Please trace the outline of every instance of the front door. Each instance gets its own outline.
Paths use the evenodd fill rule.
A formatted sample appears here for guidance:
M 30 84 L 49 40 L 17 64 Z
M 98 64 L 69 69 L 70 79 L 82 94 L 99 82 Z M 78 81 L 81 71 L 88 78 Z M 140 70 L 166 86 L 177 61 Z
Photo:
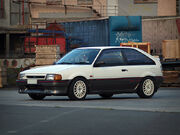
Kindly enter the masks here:
M 121 90 L 128 89 L 129 87 L 129 83 L 126 77 L 128 73 L 128 71 L 125 65 L 124 58 L 121 52 L 121 49 L 106 49 L 102 51 L 95 63 L 93 69 L 93 78 L 91 79 L 92 85 L 93 90 L 107 90 L 105 91 L 114 90 Z

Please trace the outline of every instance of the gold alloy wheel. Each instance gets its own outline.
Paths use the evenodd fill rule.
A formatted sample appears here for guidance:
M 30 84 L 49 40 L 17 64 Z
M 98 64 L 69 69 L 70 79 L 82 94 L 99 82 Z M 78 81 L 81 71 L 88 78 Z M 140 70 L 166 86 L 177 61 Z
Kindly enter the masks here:
M 154 82 L 150 79 L 146 79 L 143 83 L 143 91 L 146 96 L 151 96 L 154 92 Z
M 86 94 L 87 90 L 85 82 L 81 80 L 80 80 L 76 82 L 75 83 L 73 89 L 74 95 L 79 99 L 83 98 Z

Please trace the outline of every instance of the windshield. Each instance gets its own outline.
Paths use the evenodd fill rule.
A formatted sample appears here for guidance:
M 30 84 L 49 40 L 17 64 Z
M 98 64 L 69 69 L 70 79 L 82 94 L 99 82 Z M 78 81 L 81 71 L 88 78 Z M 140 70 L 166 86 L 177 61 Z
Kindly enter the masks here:
M 73 50 L 69 53 L 66 55 L 55 64 L 92 64 L 92 63 L 100 50 L 101 49 L 77 49 Z

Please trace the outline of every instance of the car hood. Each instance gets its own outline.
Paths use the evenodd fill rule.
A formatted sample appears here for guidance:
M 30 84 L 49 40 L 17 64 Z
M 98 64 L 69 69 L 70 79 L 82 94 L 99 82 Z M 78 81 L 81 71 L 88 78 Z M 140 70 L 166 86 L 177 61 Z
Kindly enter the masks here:
M 55 74 L 60 72 L 61 71 L 67 70 L 67 69 L 76 67 L 79 65 L 51 65 L 49 66 L 45 66 L 37 67 L 27 70 L 20 72 L 23 74 Z

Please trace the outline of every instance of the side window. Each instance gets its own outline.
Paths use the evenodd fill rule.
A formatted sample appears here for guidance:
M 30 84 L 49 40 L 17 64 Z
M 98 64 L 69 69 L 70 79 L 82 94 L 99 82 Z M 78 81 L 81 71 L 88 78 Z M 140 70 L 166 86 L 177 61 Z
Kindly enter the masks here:
M 155 65 L 155 62 L 154 61 L 143 54 L 137 51 L 138 50 L 130 49 L 123 49 L 123 52 L 127 60 L 127 64 L 130 65 Z
M 110 49 L 102 51 L 98 59 L 97 59 L 96 63 L 101 62 L 101 64 L 103 61 L 103 64 L 100 65 L 103 66 L 115 66 L 124 65 L 124 61 L 123 56 L 120 49 Z

